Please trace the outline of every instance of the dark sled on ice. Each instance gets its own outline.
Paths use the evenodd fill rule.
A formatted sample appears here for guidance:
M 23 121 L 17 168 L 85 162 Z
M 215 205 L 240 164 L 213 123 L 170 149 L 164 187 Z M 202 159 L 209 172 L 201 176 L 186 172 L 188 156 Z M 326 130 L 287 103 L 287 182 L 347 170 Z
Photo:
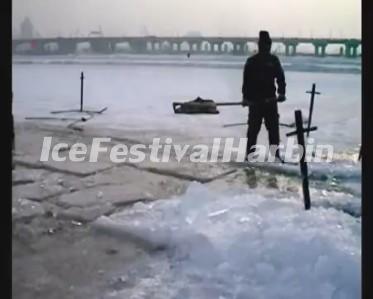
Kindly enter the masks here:
M 219 112 L 217 108 L 217 106 L 236 106 L 241 105 L 241 102 L 227 102 L 217 103 L 210 99 L 203 99 L 199 97 L 198 96 L 195 100 L 186 102 L 174 102 L 173 105 L 173 109 L 176 114 L 219 114 Z

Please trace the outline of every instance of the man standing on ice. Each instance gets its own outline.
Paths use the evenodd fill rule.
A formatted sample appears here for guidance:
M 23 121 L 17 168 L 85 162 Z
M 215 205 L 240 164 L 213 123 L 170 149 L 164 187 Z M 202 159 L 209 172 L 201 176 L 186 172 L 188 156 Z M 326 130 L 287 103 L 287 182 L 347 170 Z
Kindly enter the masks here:
M 280 156 L 278 147 L 280 142 L 279 125 L 279 118 L 277 101 L 283 103 L 286 99 L 285 95 L 286 89 L 286 85 L 284 73 L 280 62 L 277 56 L 271 54 L 272 39 L 267 31 L 260 31 L 259 36 L 258 49 L 258 53 L 248 58 L 244 68 L 242 92 L 243 94 L 243 106 L 249 106 L 249 111 L 248 122 L 246 159 L 249 154 L 255 151 L 255 147 L 263 119 L 269 135 L 269 144 L 272 146 L 277 146 L 275 154 L 276 158 L 283 162 Z M 276 98 L 276 91 L 275 80 L 277 84 L 277 91 L 278 95 Z

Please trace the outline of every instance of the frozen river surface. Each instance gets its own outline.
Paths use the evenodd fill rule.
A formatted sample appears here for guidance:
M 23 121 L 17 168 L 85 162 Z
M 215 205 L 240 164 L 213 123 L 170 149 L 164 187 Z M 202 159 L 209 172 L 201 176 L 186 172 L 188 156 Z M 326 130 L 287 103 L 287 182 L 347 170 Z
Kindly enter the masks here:
M 105 298 L 155 298 L 280 299 L 316 298 L 325 299 L 351 299 L 360 297 L 361 220 L 360 181 L 358 162 L 346 165 L 330 165 L 327 172 L 342 177 L 336 181 L 327 180 L 311 188 L 313 208 L 305 212 L 299 194 L 270 189 L 252 190 L 233 187 L 218 191 L 193 182 L 184 195 L 147 204 L 136 204 L 133 208 L 107 218 L 99 218 L 95 224 L 120 229 L 165 246 L 166 250 L 137 261 L 121 273 L 123 283 L 130 286 L 110 292 Z M 183 57 L 116 57 L 75 56 L 71 57 L 15 57 L 13 67 L 14 112 L 16 119 L 21 120 L 27 116 L 50 116 L 52 110 L 79 108 L 80 97 L 80 71 L 85 73 L 85 108 L 99 109 L 108 105 L 108 111 L 91 121 L 94 126 L 114 128 L 130 131 L 172 131 L 191 136 L 196 140 L 203 137 L 245 137 L 246 126 L 223 128 L 224 124 L 246 122 L 247 110 L 240 107 L 224 107 L 219 115 L 174 115 L 171 102 L 192 100 L 198 96 L 219 101 L 241 101 L 242 69 L 245 57 L 226 58 L 192 57 L 190 61 Z M 281 122 L 293 122 L 295 108 L 301 108 L 305 116 L 308 114 L 309 94 L 304 93 L 315 83 L 322 94 L 316 98 L 313 122 L 319 129 L 314 135 L 319 142 L 332 144 L 339 150 L 357 151 L 360 143 L 361 109 L 360 62 L 343 59 L 287 58 L 284 62 L 286 72 L 288 101 L 280 105 Z M 342 187 L 351 187 L 355 192 L 342 192 Z M 329 184 L 334 191 L 323 190 Z M 264 129 L 261 133 L 262 139 L 267 137 Z M 289 130 L 282 128 L 282 137 Z
M 220 115 L 174 115 L 171 102 L 192 100 L 198 96 L 219 101 L 241 101 L 242 71 L 245 57 L 220 58 L 208 57 L 193 57 L 189 60 L 184 57 L 124 56 L 64 56 L 62 57 L 15 57 L 13 67 L 13 84 L 15 116 L 18 120 L 28 116 L 51 116 L 50 111 L 54 110 L 78 108 L 80 101 L 80 72 L 84 71 L 86 79 L 84 92 L 85 108 L 99 109 L 106 106 L 110 107 L 105 114 L 93 120 L 95 124 L 121 129 L 142 130 L 172 130 L 195 136 L 217 137 L 222 136 L 245 137 L 246 126 L 223 128 L 224 124 L 246 122 L 248 110 L 241 107 L 222 107 Z M 300 108 L 307 117 L 310 97 L 306 92 L 311 89 L 312 83 L 316 83 L 321 95 L 316 97 L 313 120 L 313 124 L 318 126 L 318 131 L 313 134 L 319 142 L 332 144 L 339 149 L 357 149 L 361 141 L 361 78 L 359 61 L 334 58 L 298 58 L 282 58 L 286 73 L 288 101 L 280 105 L 281 122 L 290 123 L 294 121 L 294 110 Z M 266 139 L 266 134 L 264 129 L 260 135 Z M 282 129 L 283 136 L 288 129 Z

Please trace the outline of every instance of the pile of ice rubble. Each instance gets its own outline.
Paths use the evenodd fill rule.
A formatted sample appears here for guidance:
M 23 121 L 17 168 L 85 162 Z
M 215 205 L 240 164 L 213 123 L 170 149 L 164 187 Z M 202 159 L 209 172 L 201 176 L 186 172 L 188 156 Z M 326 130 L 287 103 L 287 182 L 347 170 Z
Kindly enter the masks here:
M 136 276 L 137 280 L 133 288 L 124 288 L 111 294 L 114 298 L 145 298 L 207 298 L 300 299 L 328 298 L 343 299 L 360 298 L 361 242 L 361 219 L 331 208 L 316 207 L 308 211 L 304 211 L 301 199 L 280 193 L 273 192 L 273 196 L 251 192 L 225 192 L 217 194 L 200 184 L 192 183 L 186 193 L 179 197 L 153 202 L 149 204 L 138 203 L 133 208 L 112 216 L 99 218 L 95 224 L 96 229 L 110 231 L 143 240 L 148 245 L 165 249 L 150 254 L 146 260 L 135 262 L 134 268 L 126 274 Z

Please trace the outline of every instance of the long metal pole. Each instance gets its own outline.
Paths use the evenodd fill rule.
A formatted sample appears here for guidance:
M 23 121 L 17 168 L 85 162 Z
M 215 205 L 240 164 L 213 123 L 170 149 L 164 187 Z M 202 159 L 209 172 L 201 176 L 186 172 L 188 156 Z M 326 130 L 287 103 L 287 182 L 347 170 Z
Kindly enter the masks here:
M 242 105 L 242 101 L 240 102 L 218 102 L 214 104 L 217 106 L 238 106 Z
M 316 86 L 315 83 L 313 83 L 311 93 L 311 99 L 309 113 L 308 124 L 307 129 L 308 129 L 307 133 L 307 137 L 309 137 L 310 132 L 309 130 L 311 126 L 312 118 L 313 109 L 314 103 L 314 99 L 316 90 Z
M 15 150 L 15 137 L 14 124 L 14 120 L 12 107 L 13 99 L 13 91 L 11 94 L 11 128 L 12 144 L 12 148 L 13 152 L 12 155 L 14 154 Z
M 302 148 L 303 149 L 303 153 L 300 160 L 300 167 L 302 178 L 303 189 L 304 201 L 305 209 L 307 210 L 311 208 L 311 203 L 309 189 L 308 172 L 308 168 L 307 163 L 305 160 L 306 154 L 306 150 L 304 138 L 303 123 L 302 114 L 301 110 L 296 110 L 295 113 L 296 128 L 298 143 Z
M 320 93 L 316 91 L 316 85 L 317 84 L 313 83 L 312 88 L 312 90 L 307 92 L 307 93 L 311 93 L 311 99 L 309 113 L 307 131 L 307 137 L 309 137 L 311 124 L 312 123 L 312 119 L 314 104 L 315 95 Z
M 83 101 L 84 85 L 84 74 L 85 73 L 81 72 L 81 78 L 80 76 L 81 82 L 81 86 L 80 101 L 80 112 L 83 112 Z

